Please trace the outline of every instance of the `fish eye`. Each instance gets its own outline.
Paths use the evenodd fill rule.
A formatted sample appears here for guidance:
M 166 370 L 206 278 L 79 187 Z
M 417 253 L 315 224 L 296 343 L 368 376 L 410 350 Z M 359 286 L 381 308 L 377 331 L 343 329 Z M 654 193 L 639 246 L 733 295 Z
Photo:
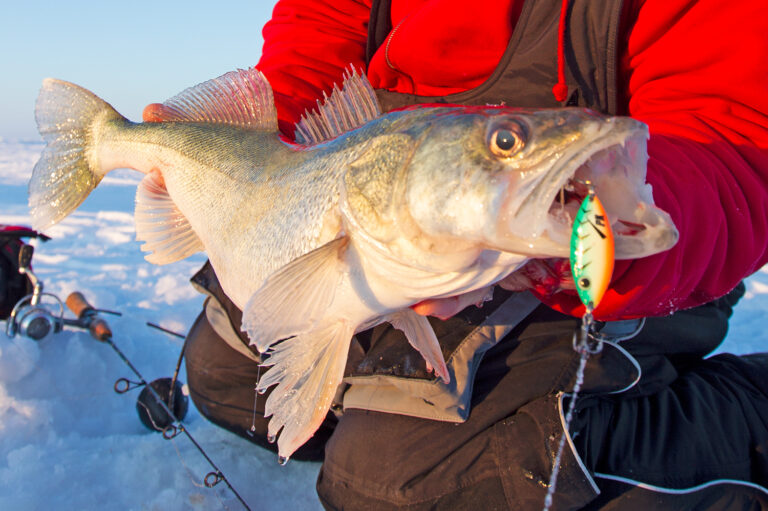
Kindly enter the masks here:
M 497 156 L 504 158 L 510 157 L 517 152 L 522 149 L 525 143 L 523 137 L 524 131 L 522 127 L 515 123 L 507 123 L 492 130 L 488 142 L 491 152 Z

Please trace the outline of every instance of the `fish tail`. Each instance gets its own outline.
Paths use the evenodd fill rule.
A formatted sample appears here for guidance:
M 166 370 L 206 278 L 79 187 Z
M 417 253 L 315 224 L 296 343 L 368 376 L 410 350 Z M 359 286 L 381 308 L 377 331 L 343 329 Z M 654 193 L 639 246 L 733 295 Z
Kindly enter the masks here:
M 79 206 L 102 179 L 107 170 L 98 168 L 97 152 L 99 127 L 105 121 L 124 119 L 113 107 L 89 91 L 68 82 L 49 78 L 44 80 L 37 100 L 35 113 L 39 132 L 47 144 L 33 171 L 29 184 L 29 204 L 33 227 L 37 230 L 43 230 L 61 220 Z

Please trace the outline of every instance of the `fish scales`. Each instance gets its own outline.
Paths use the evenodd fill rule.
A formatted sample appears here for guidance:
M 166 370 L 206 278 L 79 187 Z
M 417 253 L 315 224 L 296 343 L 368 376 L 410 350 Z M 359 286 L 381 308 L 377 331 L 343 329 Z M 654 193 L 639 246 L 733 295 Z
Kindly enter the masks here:
M 215 267 L 258 283 L 280 267 L 338 237 L 340 224 L 328 218 L 338 206 L 340 178 L 346 165 L 366 150 L 365 134 L 340 138 L 320 147 L 291 152 L 270 133 L 244 130 L 234 126 L 175 123 L 134 124 L 114 120 L 103 128 L 101 152 L 120 160 L 119 166 L 148 169 L 162 166 L 165 185 L 201 239 Z M 224 289 L 239 307 L 243 308 L 249 296 L 243 296 L 234 289 Z M 258 254 L 262 262 L 259 266 L 243 260 L 242 254 Z
M 309 114 L 297 125 L 298 143 L 289 143 L 279 135 L 271 90 L 262 74 L 253 69 L 233 72 L 190 89 L 166 102 L 162 123 L 132 124 L 95 95 L 71 83 L 46 79 L 36 105 L 38 125 L 47 145 L 29 183 L 29 200 L 34 227 L 43 230 L 71 213 L 111 169 L 129 167 L 147 174 L 137 189 L 136 230 L 149 260 L 162 265 L 205 250 L 226 294 L 243 310 L 243 328 L 266 359 L 258 390 L 272 389 L 266 403 L 270 437 L 277 438 L 279 454 L 284 460 L 310 437 L 325 418 L 342 377 L 351 338 L 355 332 L 388 321 L 400 329 L 446 386 L 453 376 L 429 322 L 408 307 L 424 300 L 484 291 L 533 258 L 568 257 L 571 225 L 585 191 L 580 183 L 589 180 L 606 205 L 607 216 L 615 225 L 616 257 L 637 259 L 673 247 L 678 235 L 668 214 L 655 207 L 645 177 L 647 127 L 632 119 L 606 117 L 584 109 L 519 109 L 504 107 L 418 107 L 380 115 L 371 85 L 354 71 L 347 73 L 343 89 L 336 88 L 317 113 Z

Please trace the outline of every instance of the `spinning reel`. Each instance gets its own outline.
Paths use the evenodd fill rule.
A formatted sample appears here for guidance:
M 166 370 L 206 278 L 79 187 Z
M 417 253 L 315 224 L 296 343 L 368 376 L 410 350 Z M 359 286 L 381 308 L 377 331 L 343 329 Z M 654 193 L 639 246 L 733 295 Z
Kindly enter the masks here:
M 18 272 L 27 275 L 34 291 L 20 299 L 7 317 L 6 333 L 9 338 L 19 335 L 39 342 L 51 335 L 62 331 L 65 326 L 87 330 L 94 339 L 110 346 L 135 375 L 139 381 L 131 381 L 126 378 L 120 378 L 115 382 L 114 390 L 121 395 L 135 388 L 143 387 L 136 401 L 137 412 L 141 421 L 148 429 L 162 433 L 163 437 L 169 440 L 181 434 L 185 434 L 213 469 L 203 479 L 205 486 L 211 488 L 223 481 L 247 511 L 250 507 L 234 488 L 223 473 L 193 437 L 182 422 L 188 410 L 188 392 L 177 378 L 184 354 L 185 346 L 183 346 L 172 378 L 159 378 L 148 383 L 137 369 L 113 341 L 111 329 L 105 320 L 98 316 L 100 312 L 121 315 L 116 312 L 96 309 L 88 303 L 81 293 L 73 292 L 66 299 L 66 306 L 76 315 L 77 319 L 64 318 L 64 304 L 56 295 L 43 292 L 43 284 L 30 268 L 34 247 L 25 244 L 18 252 Z M 147 325 L 178 337 L 185 337 L 151 323 Z M 36 232 L 35 236 L 48 239 Z
M 40 341 L 53 333 L 60 332 L 65 324 L 71 324 L 71 320 L 65 320 L 63 316 L 64 312 L 64 306 L 60 299 L 55 295 L 43 292 L 43 284 L 31 269 L 30 265 L 34 249 L 32 245 L 24 245 L 19 252 L 19 273 L 26 274 L 34 287 L 33 293 L 22 298 L 14 307 L 6 324 L 6 335 L 11 338 L 18 334 L 36 341 Z
M 27 275 L 33 286 L 33 292 L 17 302 L 7 320 L 6 333 L 10 339 L 18 335 L 38 342 L 53 334 L 61 332 L 65 326 L 88 330 L 95 339 L 111 345 L 131 368 L 135 371 L 134 367 L 112 342 L 112 332 L 106 321 L 98 316 L 100 312 L 121 315 L 117 312 L 95 309 L 85 299 L 81 293 L 75 292 L 69 295 L 66 301 L 67 307 L 76 315 L 77 319 L 64 318 L 64 304 L 57 295 L 43 292 L 43 283 L 31 269 L 31 262 L 35 247 L 25 244 L 19 251 L 19 273 Z M 162 431 L 185 417 L 188 407 L 188 399 L 177 377 L 181 360 L 181 356 L 173 378 L 160 378 L 148 384 L 141 378 L 141 382 L 131 382 L 123 377 L 115 383 L 115 391 L 122 394 L 133 388 L 144 387 L 137 401 L 137 412 L 142 423 L 150 430 Z M 148 325 L 158 328 L 155 324 Z

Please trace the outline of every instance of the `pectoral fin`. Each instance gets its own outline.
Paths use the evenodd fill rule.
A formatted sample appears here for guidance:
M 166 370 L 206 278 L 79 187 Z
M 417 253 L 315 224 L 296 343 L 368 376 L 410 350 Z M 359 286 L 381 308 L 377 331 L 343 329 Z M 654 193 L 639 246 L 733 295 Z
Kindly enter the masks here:
M 258 349 L 263 352 L 277 341 L 315 328 L 332 303 L 340 280 L 346 270 L 346 264 L 343 256 L 348 242 L 347 238 L 338 238 L 291 262 L 269 277 L 248 302 L 244 310 L 242 326 Z
M 145 176 L 137 190 L 135 216 L 137 240 L 146 242 L 140 247 L 143 251 L 148 252 L 144 259 L 155 264 L 167 264 L 181 260 L 205 249 L 197 234 L 192 229 L 187 219 L 179 209 L 169 195 L 165 187 L 158 183 L 154 174 L 150 173 Z
M 437 375 L 446 383 L 450 383 L 450 376 L 444 358 L 442 351 L 433 329 L 426 317 L 419 314 L 408 308 L 406 308 L 389 315 L 386 319 L 396 328 L 403 332 L 411 345 L 415 349 L 422 355 L 426 362 L 428 369 L 434 369 Z

